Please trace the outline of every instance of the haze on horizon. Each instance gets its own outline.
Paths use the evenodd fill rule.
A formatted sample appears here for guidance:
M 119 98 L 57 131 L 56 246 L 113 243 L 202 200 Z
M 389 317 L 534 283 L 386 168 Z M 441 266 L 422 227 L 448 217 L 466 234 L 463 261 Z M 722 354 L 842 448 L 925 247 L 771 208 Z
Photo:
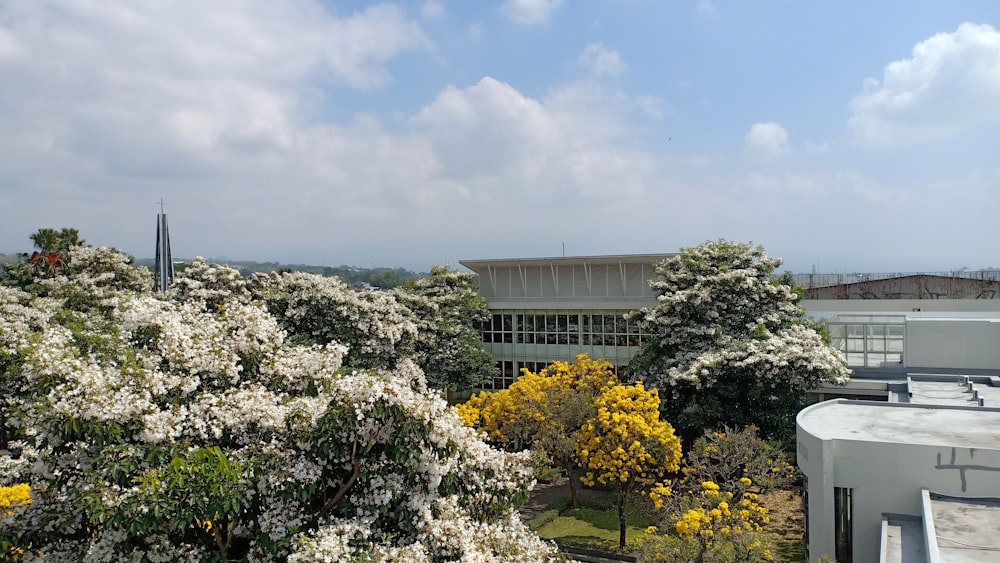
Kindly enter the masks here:
M 42 227 L 74 227 L 91 244 L 115 246 L 140 258 L 152 256 L 159 198 L 165 199 L 175 257 L 220 256 L 264 262 L 399 267 L 417 271 L 463 259 L 554 256 L 587 255 L 670 252 L 719 238 L 760 243 L 794 272 L 939 271 L 1000 267 L 993 228 L 1000 205 L 1000 6 L 991 0 L 788 3 L 726 0 L 569 2 L 562 0 L 347 2 L 308 0 L 222 0 L 210 6 L 189 0 L 164 3 L 33 0 L 0 5 L 0 253 L 29 250 L 28 235 Z

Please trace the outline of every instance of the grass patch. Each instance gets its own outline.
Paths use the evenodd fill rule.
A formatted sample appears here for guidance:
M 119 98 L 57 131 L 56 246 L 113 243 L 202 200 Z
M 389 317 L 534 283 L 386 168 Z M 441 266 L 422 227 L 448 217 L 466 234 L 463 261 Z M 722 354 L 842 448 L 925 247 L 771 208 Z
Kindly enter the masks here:
M 536 530 L 559 517 L 560 510 L 554 508 L 544 512 L 531 520 L 528 525 L 531 529 Z
M 568 510 L 548 523 L 538 528 L 537 532 L 541 537 L 569 545 L 617 551 L 619 537 L 617 509 L 613 508 L 605 509 L 581 508 Z M 626 541 L 626 551 L 633 549 L 644 539 L 646 527 L 655 524 L 652 518 L 642 514 L 627 514 Z
M 760 503 L 768 508 L 771 523 L 764 527 L 764 532 L 773 544 L 776 554 L 782 559 L 791 563 L 798 563 L 806 561 L 802 541 L 805 528 L 805 520 L 801 505 L 801 497 L 798 491 L 794 490 L 778 490 L 760 495 Z

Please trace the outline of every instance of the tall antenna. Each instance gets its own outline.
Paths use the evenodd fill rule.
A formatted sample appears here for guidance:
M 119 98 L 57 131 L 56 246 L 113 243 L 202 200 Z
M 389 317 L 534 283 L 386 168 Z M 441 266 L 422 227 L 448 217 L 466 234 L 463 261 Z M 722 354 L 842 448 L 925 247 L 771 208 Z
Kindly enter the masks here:
M 170 246 L 169 233 L 167 222 L 167 216 L 164 211 L 165 203 L 162 198 L 158 203 L 160 207 L 160 212 L 157 216 L 156 247 L 155 257 L 154 280 L 153 291 L 165 292 L 174 278 L 174 272 Z

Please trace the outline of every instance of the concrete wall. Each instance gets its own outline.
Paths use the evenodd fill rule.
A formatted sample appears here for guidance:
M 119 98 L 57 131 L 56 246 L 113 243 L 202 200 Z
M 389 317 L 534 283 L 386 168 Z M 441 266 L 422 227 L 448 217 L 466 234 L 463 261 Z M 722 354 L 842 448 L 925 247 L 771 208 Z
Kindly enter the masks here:
M 806 299 L 801 304 L 813 318 L 826 318 L 834 314 L 874 314 L 885 313 L 894 314 L 922 312 L 941 313 L 951 312 L 960 313 L 981 313 L 994 316 L 1000 311 L 1000 299 L 874 299 L 870 300 Z
M 582 300 L 618 298 L 627 297 L 647 300 L 655 304 L 655 295 L 649 285 L 649 280 L 654 275 L 651 265 L 639 263 L 589 264 L 532 264 L 510 266 L 502 265 L 476 270 L 480 277 L 480 295 L 489 300 L 509 298 L 516 299 L 573 299 Z
M 903 363 L 908 367 L 939 368 L 1000 369 L 1000 322 L 983 319 L 918 319 L 907 319 L 906 326 L 906 350 Z

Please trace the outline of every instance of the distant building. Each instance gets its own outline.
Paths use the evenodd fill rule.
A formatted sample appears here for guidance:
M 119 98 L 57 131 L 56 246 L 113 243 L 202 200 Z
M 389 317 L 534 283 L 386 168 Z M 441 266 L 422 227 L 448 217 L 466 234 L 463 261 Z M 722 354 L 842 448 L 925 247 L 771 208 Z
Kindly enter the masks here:
M 156 242 L 154 272 L 154 291 L 165 292 L 174 278 L 174 272 L 167 221 L 167 215 L 162 212 L 162 199 L 161 202 L 161 213 L 157 215 Z
M 894 274 L 890 273 L 868 274 L 805 274 L 796 276 L 796 282 L 805 289 L 805 298 L 809 300 L 845 299 L 878 300 L 991 299 L 1000 299 L 1000 270 L 966 271 L 935 273 Z

